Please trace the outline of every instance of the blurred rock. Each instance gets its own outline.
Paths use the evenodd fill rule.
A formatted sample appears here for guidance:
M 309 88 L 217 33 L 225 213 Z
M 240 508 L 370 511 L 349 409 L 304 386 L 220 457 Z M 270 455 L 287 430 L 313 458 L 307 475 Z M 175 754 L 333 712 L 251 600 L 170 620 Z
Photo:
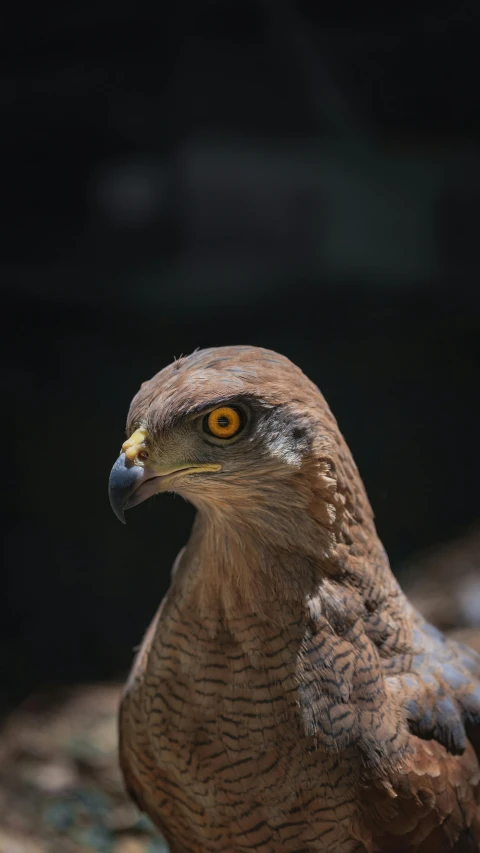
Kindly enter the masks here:
M 412 558 L 409 562 L 402 577 L 402 585 L 411 601 L 425 617 L 429 621 L 445 632 L 455 632 L 459 640 L 461 631 L 464 641 L 475 647 L 480 647 L 480 529 L 476 527 L 469 530 L 461 537 L 446 544 L 429 549 Z
M 459 629 L 448 632 L 448 635 L 459 642 L 469 646 L 474 649 L 480 654 L 480 629 L 467 629 Z
M 64 762 L 58 762 L 33 764 L 24 763 L 22 774 L 26 783 L 38 788 L 39 790 L 49 794 L 58 794 L 74 787 L 76 780 L 76 776 L 74 768 L 70 763 Z
M 168 853 L 168 849 L 146 816 L 140 814 L 124 792 L 117 757 L 117 712 L 121 687 L 116 685 L 86 685 L 70 690 L 31 697 L 12 713 L 5 723 L 0 742 L 0 853 Z
M 46 849 L 44 845 L 24 838 L 6 833 L 0 830 L 0 853 L 45 853 Z

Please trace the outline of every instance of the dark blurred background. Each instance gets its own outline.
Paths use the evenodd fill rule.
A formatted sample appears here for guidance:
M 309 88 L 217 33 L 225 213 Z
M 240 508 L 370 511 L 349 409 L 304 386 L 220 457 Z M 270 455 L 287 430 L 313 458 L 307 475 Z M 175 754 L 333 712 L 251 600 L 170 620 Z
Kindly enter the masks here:
M 4 370 L 3 455 L 6 541 L 0 649 L 0 704 L 12 704 L 41 685 L 121 677 L 130 665 L 132 653 L 169 582 L 170 566 L 188 534 L 194 511 L 181 500 L 163 496 L 131 512 L 123 528 L 111 512 L 107 496 L 108 473 L 123 440 L 126 410 L 140 383 L 181 354 L 205 346 L 247 342 L 279 350 L 298 363 L 323 390 L 355 455 L 376 513 L 378 528 L 398 575 L 419 550 L 463 535 L 480 517 L 477 401 L 480 363 L 480 107 L 478 91 L 479 12 L 476 3 L 431 0 L 324 4 L 297 0 L 221 0 L 157 4 L 152 7 L 100 0 L 93 4 L 75 2 L 10 6 L 1 39 L 3 249 L 1 263 Z

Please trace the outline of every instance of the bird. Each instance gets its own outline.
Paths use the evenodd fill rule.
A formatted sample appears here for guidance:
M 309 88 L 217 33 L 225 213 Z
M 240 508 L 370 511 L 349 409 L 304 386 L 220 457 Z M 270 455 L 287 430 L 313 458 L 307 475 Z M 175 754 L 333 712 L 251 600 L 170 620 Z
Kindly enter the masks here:
M 119 716 L 119 757 L 127 792 L 160 830 L 173 853 L 457 853 L 480 852 L 480 655 L 430 626 L 404 595 L 390 567 L 358 469 L 325 399 L 314 383 L 286 357 L 258 346 L 228 346 L 203 349 L 178 359 L 142 384 L 129 407 L 125 443 L 109 477 L 110 503 L 122 522 L 126 511 L 160 492 L 179 493 L 197 509 L 189 540 L 174 562 L 169 589 L 145 635 L 122 694 Z

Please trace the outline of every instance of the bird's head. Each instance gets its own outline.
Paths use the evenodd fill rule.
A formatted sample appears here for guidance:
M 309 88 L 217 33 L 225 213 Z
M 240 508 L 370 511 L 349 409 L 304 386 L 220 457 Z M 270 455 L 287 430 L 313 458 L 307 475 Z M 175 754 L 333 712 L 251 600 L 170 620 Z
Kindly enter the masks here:
M 298 474 L 312 456 L 333 464 L 339 434 L 334 420 L 320 392 L 300 370 L 285 357 L 264 349 L 238 346 L 207 349 L 177 360 L 142 385 L 131 404 L 127 425 L 128 437 L 110 475 L 110 500 L 116 515 L 124 522 L 124 511 L 163 491 L 176 491 L 198 506 L 225 511 L 253 510 L 271 502 L 274 488 L 288 504 L 288 483 L 299 482 Z

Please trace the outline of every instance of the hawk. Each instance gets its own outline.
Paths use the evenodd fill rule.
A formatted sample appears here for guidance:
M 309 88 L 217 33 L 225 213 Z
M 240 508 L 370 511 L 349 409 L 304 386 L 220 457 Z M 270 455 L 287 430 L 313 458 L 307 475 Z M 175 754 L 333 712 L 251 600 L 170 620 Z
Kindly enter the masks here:
M 164 834 L 172 853 L 325 853 L 472 853 L 480 851 L 480 657 L 470 648 L 446 639 L 413 608 L 395 580 L 375 528 L 373 516 L 360 476 L 335 420 L 318 388 L 287 358 L 262 348 L 234 346 L 200 350 L 171 364 L 141 386 L 129 409 L 126 441 L 110 475 L 110 501 L 117 516 L 159 492 L 176 492 L 195 505 L 197 512 L 190 539 L 174 564 L 170 588 L 147 632 L 124 692 L 120 714 L 120 761 L 128 791 Z

